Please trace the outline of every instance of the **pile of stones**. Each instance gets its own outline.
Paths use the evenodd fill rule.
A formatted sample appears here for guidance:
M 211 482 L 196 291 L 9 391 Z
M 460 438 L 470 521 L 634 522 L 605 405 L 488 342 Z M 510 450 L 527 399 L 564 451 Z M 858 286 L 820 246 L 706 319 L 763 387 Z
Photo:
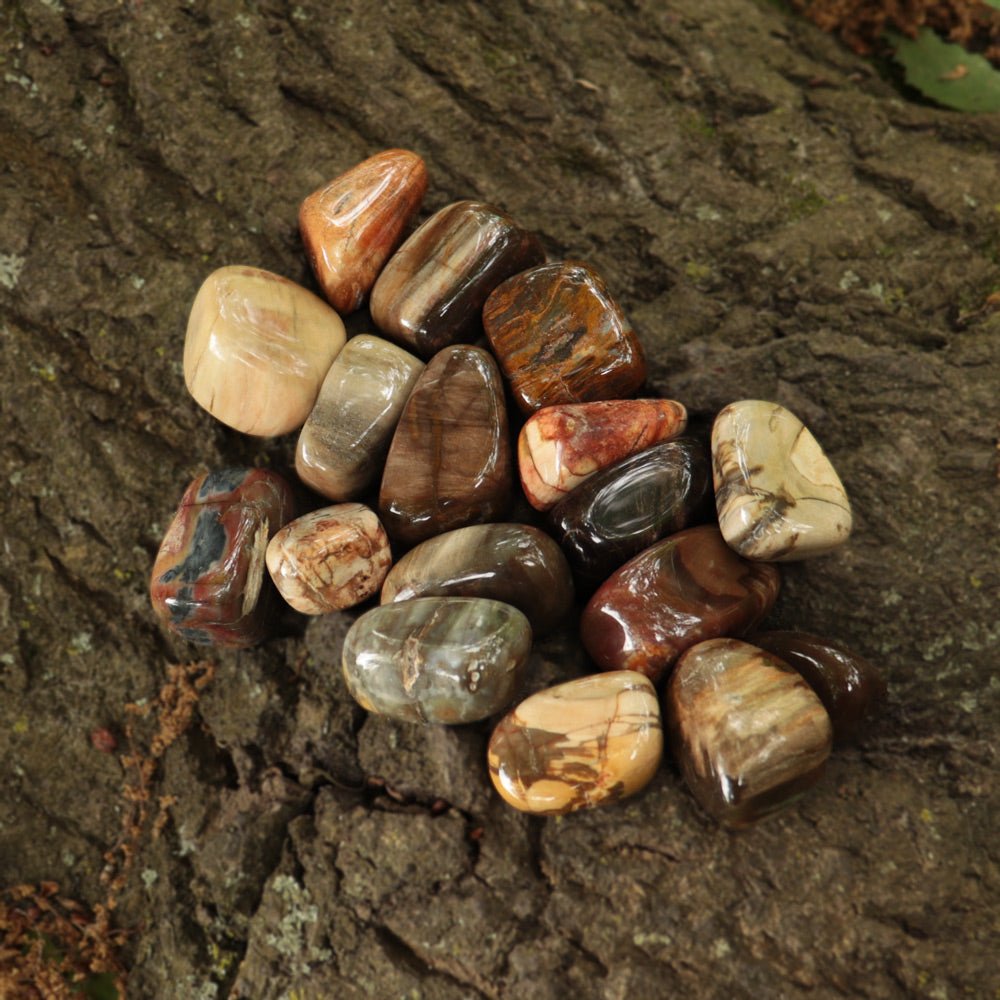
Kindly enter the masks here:
M 359 164 L 308 197 L 301 206 L 299 228 L 324 301 L 299 285 L 256 267 L 225 266 L 205 279 L 191 309 L 184 350 L 185 382 L 197 403 L 242 434 L 272 436 L 299 430 L 294 467 L 303 484 L 333 503 L 295 518 L 291 485 L 270 469 L 225 468 L 191 482 L 160 547 L 150 580 L 152 605 L 166 628 L 192 642 L 247 647 L 268 637 L 278 595 L 305 615 L 327 614 L 381 598 L 355 621 L 344 642 L 343 671 L 350 694 L 369 711 L 417 723 L 462 724 L 487 719 L 510 707 L 523 688 L 533 637 L 565 625 L 581 596 L 580 639 L 598 672 L 534 693 L 495 725 L 487 760 L 495 788 L 511 806 L 534 813 L 560 813 L 614 801 L 642 789 L 660 766 L 663 747 L 659 686 L 673 754 L 699 803 L 725 825 L 742 826 L 785 805 L 819 778 L 835 737 L 848 739 L 885 693 L 878 672 L 848 649 L 802 632 L 753 632 L 774 604 L 781 583 L 776 562 L 822 555 L 848 539 L 851 507 L 837 474 L 806 426 L 778 403 L 737 401 L 716 415 L 709 451 L 686 431 L 687 411 L 675 400 L 635 398 L 647 378 L 642 346 L 600 276 L 584 262 L 547 262 L 540 241 L 497 208 L 472 200 L 447 205 L 403 240 L 427 190 L 426 166 L 415 153 L 389 149 Z M 347 338 L 340 315 L 357 309 L 367 300 L 378 332 Z M 517 464 L 524 498 L 542 524 L 509 523 Z M 523 419 L 513 451 L 508 397 Z

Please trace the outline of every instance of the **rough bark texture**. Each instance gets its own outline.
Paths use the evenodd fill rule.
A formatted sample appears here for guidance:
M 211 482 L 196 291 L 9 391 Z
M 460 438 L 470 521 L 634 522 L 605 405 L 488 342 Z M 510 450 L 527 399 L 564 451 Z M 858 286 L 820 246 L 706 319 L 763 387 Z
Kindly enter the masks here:
M 798 626 L 845 641 L 885 668 L 892 692 L 888 710 L 861 746 L 836 752 L 823 783 L 785 815 L 733 836 L 701 815 L 668 763 L 645 794 L 622 806 L 552 821 L 524 819 L 491 794 L 483 758 L 488 726 L 425 730 L 367 717 L 348 702 L 336 665 L 348 615 L 323 619 L 250 653 L 220 654 L 191 729 L 164 755 L 156 795 L 176 795 L 161 836 L 144 844 L 117 918 L 136 929 L 128 956 L 134 997 L 345 997 L 502 998 L 995 996 L 998 974 L 996 792 L 998 533 L 995 427 L 1000 366 L 1000 318 L 986 303 L 1000 282 L 1000 121 L 910 105 L 834 40 L 776 8 L 741 0 L 477 3 L 20 1 L 0 13 L 0 306 L 4 544 L 0 570 L 0 883 L 55 878 L 81 899 L 101 899 L 102 852 L 120 828 L 122 769 L 87 738 L 94 726 L 121 727 L 125 702 L 155 697 L 167 664 L 199 655 L 156 629 L 145 591 L 151 560 L 183 487 L 201 469 L 242 460 L 289 468 L 295 439 L 258 443 L 220 427 L 185 394 L 180 365 L 185 316 L 201 279 L 223 263 L 255 264 L 311 284 L 295 225 L 298 202 L 323 182 L 381 147 L 408 146 L 426 157 L 432 180 L 424 215 L 462 196 L 491 200 L 543 235 L 549 255 L 591 261 L 628 311 L 652 358 L 649 387 L 706 418 L 734 398 L 773 398 L 802 416 L 829 452 L 855 504 L 856 535 L 839 555 L 788 568 L 773 627 Z M 570 632 L 537 647 L 535 687 L 586 668 Z

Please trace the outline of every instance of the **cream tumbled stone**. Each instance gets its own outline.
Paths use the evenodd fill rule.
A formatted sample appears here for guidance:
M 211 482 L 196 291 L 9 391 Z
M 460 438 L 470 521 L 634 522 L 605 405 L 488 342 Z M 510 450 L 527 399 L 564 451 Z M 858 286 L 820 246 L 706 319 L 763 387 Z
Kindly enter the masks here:
M 188 321 L 183 363 L 186 384 L 195 401 L 222 422 L 243 433 L 264 437 L 284 434 L 301 426 L 309 415 L 325 375 L 347 339 L 343 322 L 332 308 L 308 290 L 276 274 L 249 266 L 226 266 L 210 274 L 197 293 Z

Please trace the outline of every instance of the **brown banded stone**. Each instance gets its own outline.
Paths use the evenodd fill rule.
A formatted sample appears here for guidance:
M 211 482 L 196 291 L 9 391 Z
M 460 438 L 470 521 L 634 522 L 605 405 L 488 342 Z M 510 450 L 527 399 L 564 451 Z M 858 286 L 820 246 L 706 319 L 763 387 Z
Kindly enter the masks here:
M 678 662 L 665 691 L 665 712 L 673 754 L 691 791 L 706 812 L 729 827 L 745 826 L 786 806 L 816 782 L 821 775 L 832 744 L 832 724 L 821 702 L 798 673 L 765 651 L 736 639 L 713 639 L 689 648 Z
M 702 525 L 674 534 L 643 551 L 610 576 L 589 601 L 581 618 L 581 638 L 589 655 L 602 670 L 634 669 L 658 681 L 684 650 L 704 640 L 727 635 L 741 635 L 755 627 L 771 609 L 780 588 L 780 574 L 775 566 L 743 560 L 726 545 L 715 525 Z
M 647 377 L 644 353 L 627 319 L 610 295 L 601 277 L 584 262 L 561 262 L 534 267 L 505 281 L 491 293 L 483 309 L 483 327 L 521 410 L 529 414 L 544 406 L 623 398 L 638 390 Z
M 444 207 L 419 227 L 388 262 L 373 289 L 371 300 L 372 319 L 381 331 L 427 359 L 447 345 L 462 341 L 473 342 L 481 335 L 481 316 L 483 305 L 491 291 L 506 278 L 545 259 L 538 237 L 518 226 L 504 211 L 478 201 L 460 201 Z
M 372 287 L 385 262 L 402 240 L 405 228 L 418 211 L 427 186 L 427 171 L 423 160 L 416 153 L 400 149 L 389 149 L 368 158 L 337 177 L 305 199 L 299 210 L 299 227 L 310 263 L 325 296 L 338 312 L 346 314 L 359 308 Z
M 512 501 L 512 467 L 502 381 L 494 360 L 485 350 L 467 345 L 453 345 L 435 355 L 417 381 L 402 414 L 387 457 L 379 498 L 379 512 L 390 537 L 405 545 L 414 545 L 432 536 L 468 524 L 500 520 L 506 513 Z

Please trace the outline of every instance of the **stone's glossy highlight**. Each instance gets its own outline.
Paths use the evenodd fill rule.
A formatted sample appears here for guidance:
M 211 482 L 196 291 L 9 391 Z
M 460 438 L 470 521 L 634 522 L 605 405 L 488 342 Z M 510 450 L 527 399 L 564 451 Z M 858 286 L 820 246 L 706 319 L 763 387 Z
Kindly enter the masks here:
M 332 500 L 350 500 L 361 496 L 380 476 L 391 439 L 403 408 L 424 366 L 417 358 L 395 345 L 375 336 L 363 334 L 349 340 L 332 365 L 324 381 L 315 405 L 299 435 L 295 463 L 298 476 L 311 488 Z
M 523 426 L 518 439 L 518 464 L 523 491 L 530 504 L 537 510 L 547 510 L 598 471 L 628 456 L 660 442 L 672 439 L 683 433 L 687 423 L 686 409 L 682 404 L 669 400 L 643 399 L 639 400 L 615 400 L 544 407 L 532 415 Z
M 878 670 L 867 661 L 847 648 L 808 633 L 795 631 L 770 631 L 752 634 L 747 640 L 782 660 L 800 674 L 821 700 L 832 721 L 834 738 L 838 742 L 848 741 L 856 736 L 864 721 L 878 710 L 887 696 L 886 684 Z
M 704 525 L 684 530 L 651 546 L 620 568 L 600 587 L 588 603 L 581 618 L 581 640 L 592 659 L 603 670 L 632 669 L 658 681 L 684 650 L 706 639 L 729 635 L 740 635 L 755 627 L 772 608 L 780 587 L 779 569 L 771 565 L 742 560 L 726 545 L 716 526 Z
M 164 625 L 188 642 L 249 647 L 265 638 L 272 593 L 265 569 L 265 552 L 269 538 L 293 516 L 293 499 L 289 485 L 277 474 L 262 469 L 226 468 L 197 477 L 187 488 L 160 547 L 152 570 L 150 592 L 153 609 Z
M 672 749 L 687 784 L 705 811 L 727 826 L 745 826 L 786 806 L 819 779 L 832 746 L 831 722 L 820 700 L 796 672 L 763 650 L 734 639 L 715 639 L 695 645 L 681 657 L 667 687 L 664 705 Z
M 405 228 L 418 211 L 427 187 L 427 172 L 423 160 L 415 153 L 400 149 L 391 149 L 379 153 L 354 166 L 305 199 L 299 210 L 299 227 L 310 263 L 325 296 L 338 312 L 349 313 L 360 307 L 386 261 L 402 240 Z
M 348 503 L 320 509 L 290 522 L 274 535 L 267 547 L 266 558 L 268 571 L 282 597 L 297 611 L 310 615 L 325 614 L 355 606 L 377 592 L 390 568 L 392 560 L 388 538 L 375 513 L 363 504 Z
M 299 428 L 310 412 L 323 379 L 346 340 L 344 325 L 335 311 L 311 292 L 276 274 L 253 267 L 227 266 L 214 271 L 199 288 L 189 317 L 183 355 L 184 379 L 193 398 L 217 419 L 240 432 L 260 436 L 276 436 Z
M 794 414 L 778 404 L 757 400 L 744 400 L 725 407 L 716 417 L 712 434 L 714 480 L 720 528 L 728 544 L 746 558 L 774 561 L 792 561 L 825 554 L 846 541 L 853 525 L 850 503 L 837 473 L 811 433 Z
M 565 620 L 573 603 L 574 587 L 568 563 L 560 548 L 548 535 L 536 528 L 519 524 L 486 524 L 460 528 L 427 540 L 413 549 L 391 568 L 382 589 L 381 604 L 427 596 L 466 596 L 496 599 L 517 607 L 527 616 L 536 635 L 549 631 Z
M 405 545 L 413 545 L 434 535 L 468 524 L 502 519 L 512 500 L 512 468 L 502 382 L 494 360 L 485 350 L 465 345 L 457 345 L 443 349 L 433 358 L 419 378 L 407 402 L 393 438 L 385 466 L 379 500 L 379 512 L 390 537 Z
M 389 261 L 375 285 L 371 299 L 371 316 L 379 329 L 427 359 L 445 346 L 462 341 L 473 342 L 481 335 L 481 316 L 483 305 L 491 291 L 506 278 L 545 259 L 538 237 L 520 228 L 504 211 L 478 201 L 462 201 L 446 206 L 419 227 Z
M 642 348 L 625 316 L 611 297 L 601 277 L 587 265 L 576 261 L 541 265 L 510 278 L 493 291 L 483 308 L 483 326 L 520 408 L 527 414 L 545 406 L 622 398 L 636 392 L 646 379 L 646 364 Z
M 658 700 L 650 680 L 629 670 L 580 678 L 536 693 L 522 702 L 499 723 L 490 740 L 488 752 L 489 773 L 498 792 L 512 807 L 535 814 L 559 814 L 618 801 L 642 789 L 654 775 L 662 757 L 662 730 Z
M 686 528 L 705 507 L 710 493 L 711 475 L 709 458 L 701 444 L 689 437 L 653 446 L 623 459 L 593 475 L 551 509 L 549 519 L 552 534 L 563 548 L 578 579 L 588 587 L 597 586 L 624 563 L 663 537 Z
M 523 679 L 532 639 L 529 622 L 520 611 L 501 602 L 478 598 L 452 597 L 428 597 L 384 605 L 362 615 L 349 630 L 343 648 L 343 669 L 349 692 L 366 710 L 404 721 L 455 724 L 479 721 L 504 708 L 515 697 Z

